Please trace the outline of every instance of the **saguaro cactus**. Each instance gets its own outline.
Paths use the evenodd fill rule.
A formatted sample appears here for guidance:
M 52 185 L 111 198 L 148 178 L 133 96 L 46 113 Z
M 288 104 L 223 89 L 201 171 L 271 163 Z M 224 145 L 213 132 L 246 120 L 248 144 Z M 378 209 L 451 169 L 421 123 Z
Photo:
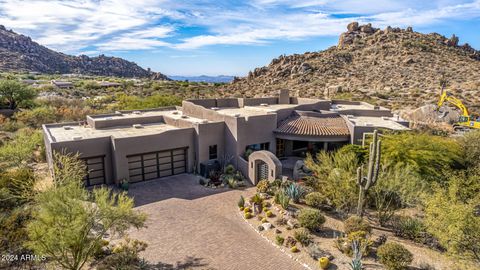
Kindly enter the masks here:
M 381 142 L 378 138 L 378 133 L 376 129 L 373 134 L 373 140 L 370 144 L 369 157 L 367 176 L 363 176 L 363 168 L 362 166 L 357 169 L 357 184 L 359 187 L 359 196 L 357 210 L 357 216 L 363 216 L 363 207 L 364 203 L 365 195 L 369 188 L 376 184 L 378 177 L 379 169 L 380 165 L 381 151 Z

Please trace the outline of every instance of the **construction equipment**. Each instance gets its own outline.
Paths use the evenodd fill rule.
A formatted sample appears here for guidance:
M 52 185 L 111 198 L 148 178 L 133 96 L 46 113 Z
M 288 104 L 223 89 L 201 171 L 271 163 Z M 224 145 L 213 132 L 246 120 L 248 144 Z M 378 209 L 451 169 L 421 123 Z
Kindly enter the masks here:
M 459 119 L 453 126 L 455 131 L 468 131 L 472 129 L 476 129 L 480 130 L 480 117 L 474 116 L 469 114 L 467 107 L 462 103 L 462 101 L 453 96 L 445 90 L 442 89 L 439 101 L 438 102 L 436 111 L 440 113 L 439 118 L 445 117 L 445 112 L 441 113 L 441 109 L 444 105 L 446 101 L 447 102 L 457 107 L 461 112 Z

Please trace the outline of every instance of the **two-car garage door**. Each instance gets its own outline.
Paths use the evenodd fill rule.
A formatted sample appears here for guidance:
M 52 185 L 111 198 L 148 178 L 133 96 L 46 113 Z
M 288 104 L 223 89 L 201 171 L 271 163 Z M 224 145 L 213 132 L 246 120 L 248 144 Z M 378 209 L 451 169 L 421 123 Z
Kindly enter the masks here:
M 145 153 L 127 156 L 130 182 L 137 182 L 184 173 L 187 171 L 187 148 L 181 148 L 177 149 L 173 149 L 164 151 Z

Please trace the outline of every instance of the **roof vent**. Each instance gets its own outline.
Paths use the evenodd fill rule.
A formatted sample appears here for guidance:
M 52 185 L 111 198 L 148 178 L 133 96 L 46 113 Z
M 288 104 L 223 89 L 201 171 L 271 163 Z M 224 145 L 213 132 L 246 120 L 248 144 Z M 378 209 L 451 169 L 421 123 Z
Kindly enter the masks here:
M 111 117 L 106 117 L 105 120 L 113 120 L 113 118 Z
M 234 117 L 238 117 L 237 118 L 241 116 L 241 114 L 240 113 L 236 113 L 235 115 L 234 113 Z
M 140 113 L 141 115 L 141 111 L 134 111 L 131 113 L 139 115 Z
M 82 140 L 82 137 L 80 136 L 74 136 L 72 139 L 75 141 Z
M 133 126 L 132 124 L 133 128 L 138 129 L 143 128 L 143 125 L 141 124 L 133 124 Z
M 373 127 L 374 125 L 371 123 L 367 123 L 366 121 L 365 126 L 369 127 Z
M 201 122 L 202 124 L 206 124 L 210 122 L 207 120 L 202 120 Z
M 178 115 L 180 113 L 178 111 L 174 111 L 173 113 L 174 115 Z
M 74 129 L 70 126 L 63 126 L 63 129 L 66 130 L 71 130 Z
M 380 110 L 380 106 L 374 106 L 374 110 Z
M 347 118 L 352 119 L 356 117 L 353 115 L 347 115 Z
M 184 119 L 189 118 L 187 115 L 183 115 L 180 117 Z
M 265 107 L 270 106 L 266 103 L 261 103 L 260 106 L 264 106 Z
M 217 111 L 221 108 L 215 107 L 211 107 L 212 110 Z
M 384 116 L 380 117 L 383 119 L 381 120 L 388 120 L 391 118 Z

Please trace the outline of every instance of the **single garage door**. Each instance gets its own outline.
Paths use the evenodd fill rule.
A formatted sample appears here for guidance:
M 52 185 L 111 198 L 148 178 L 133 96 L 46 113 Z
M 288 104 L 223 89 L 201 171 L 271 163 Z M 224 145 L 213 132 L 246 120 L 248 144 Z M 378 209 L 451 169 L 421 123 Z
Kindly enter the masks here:
M 187 148 L 178 148 L 164 151 L 145 153 L 127 156 L 130 182 L 137 182 L 184 173 L 187 171 Z
M 87 171 L 87 173 L 84 179 L 86 187 L 87 186 L 91 186 L 104 184 L 106 183 L 105 176 L 105 156 L 103 155 L 104 156 L 99 156 L 83 158 L 82 159 L 85 163 Z

